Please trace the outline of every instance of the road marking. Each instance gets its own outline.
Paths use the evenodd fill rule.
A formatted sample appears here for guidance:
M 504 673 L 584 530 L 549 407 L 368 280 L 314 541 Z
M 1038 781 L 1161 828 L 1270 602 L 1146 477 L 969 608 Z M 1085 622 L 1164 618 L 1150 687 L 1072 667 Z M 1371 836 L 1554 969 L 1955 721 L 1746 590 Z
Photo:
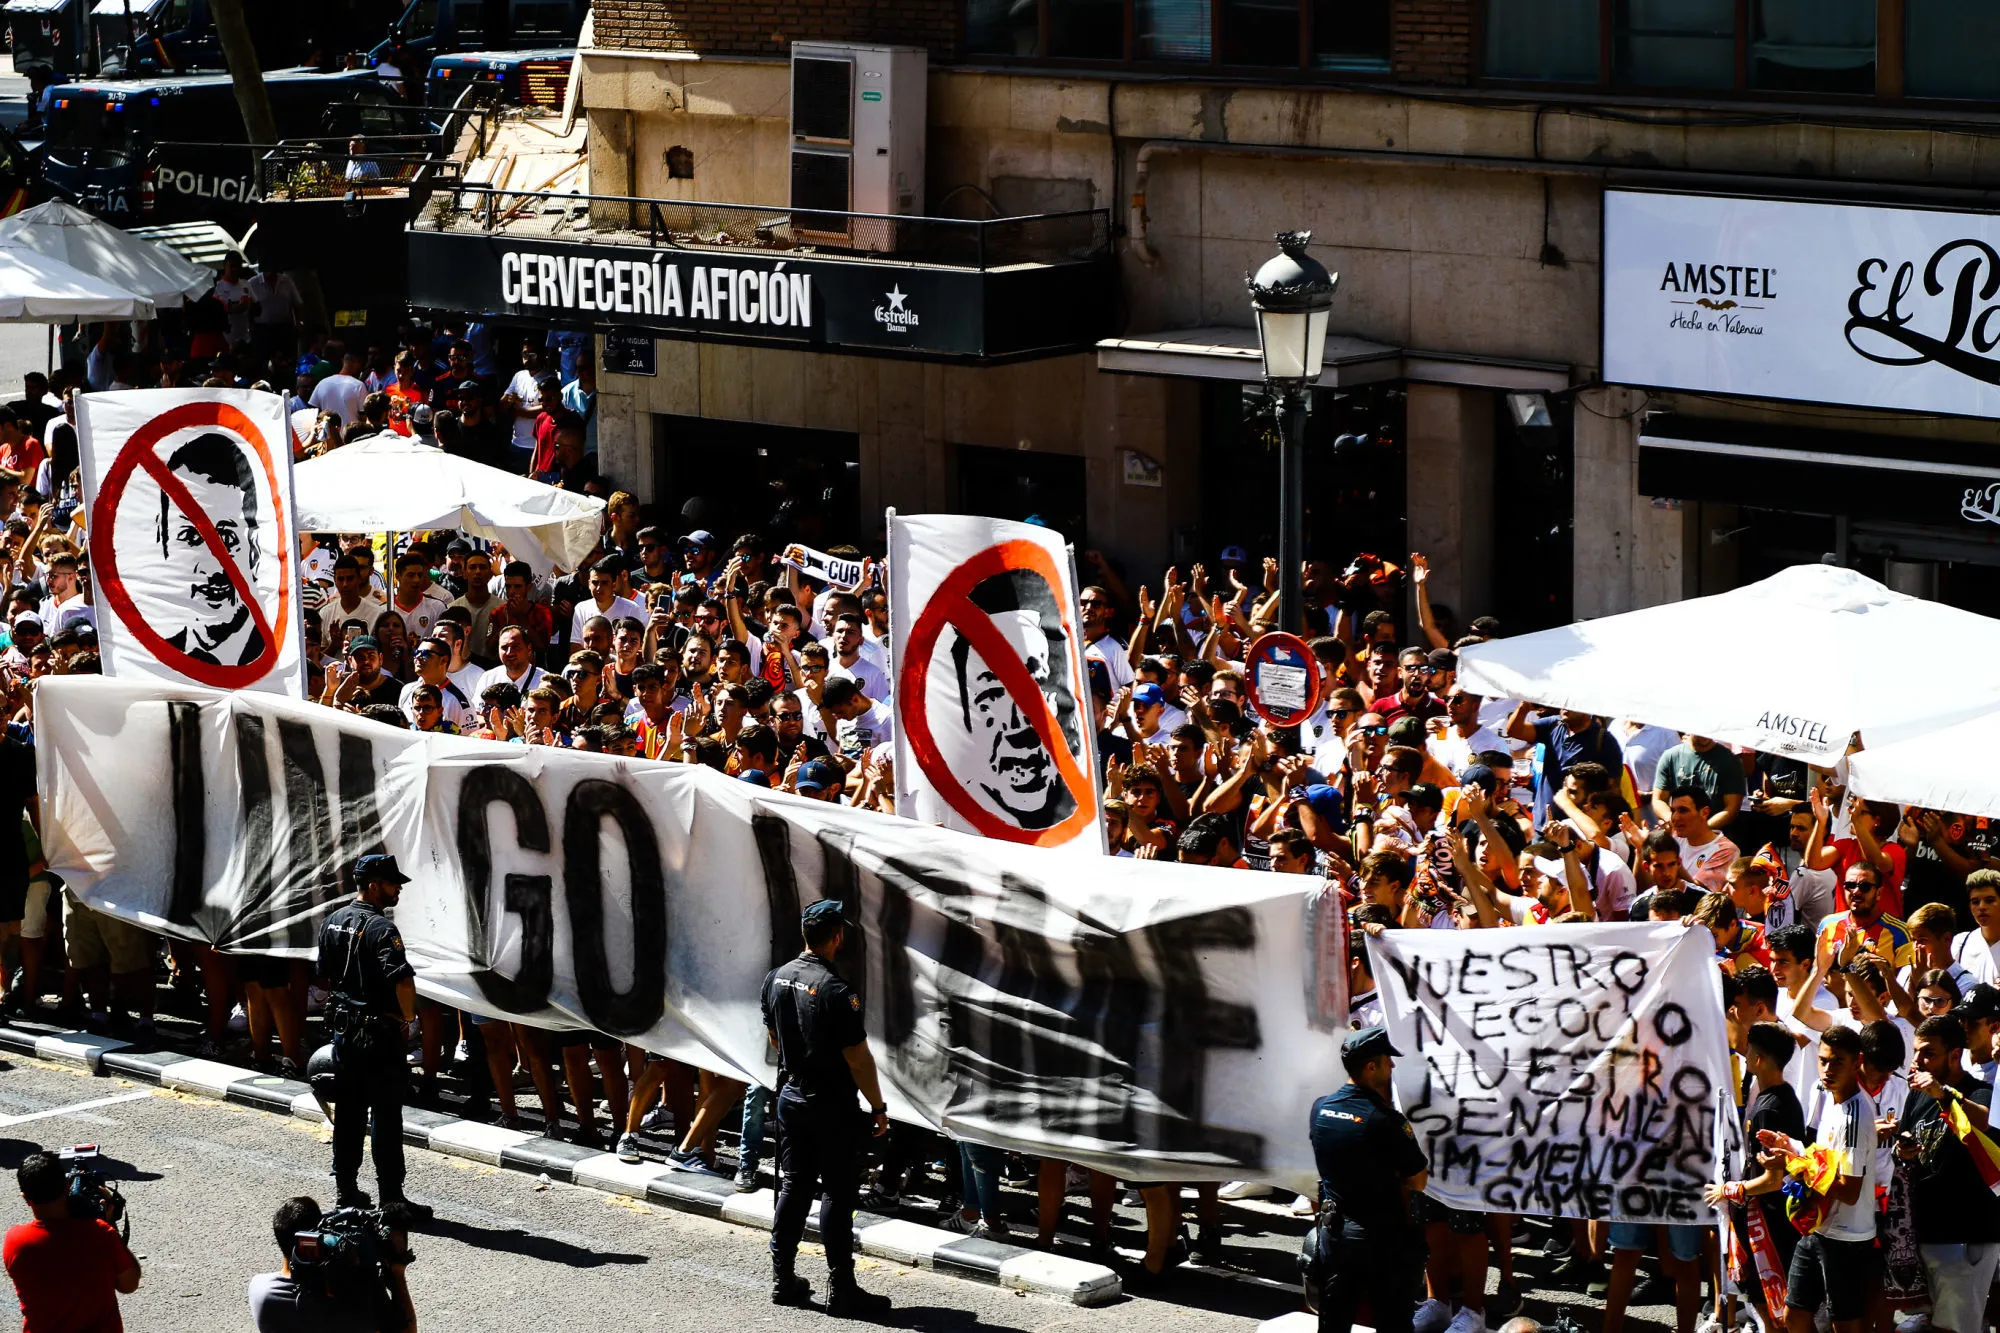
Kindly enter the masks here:
M 128 1093 L 90 1100 L 67 1106 L 16 1116 L 0 1115 L 0 1127 L 8 1127 L 42 1119 L 72 1114 L 151 1097 L 152 1093 L 145 1091 L 136 1091 Z

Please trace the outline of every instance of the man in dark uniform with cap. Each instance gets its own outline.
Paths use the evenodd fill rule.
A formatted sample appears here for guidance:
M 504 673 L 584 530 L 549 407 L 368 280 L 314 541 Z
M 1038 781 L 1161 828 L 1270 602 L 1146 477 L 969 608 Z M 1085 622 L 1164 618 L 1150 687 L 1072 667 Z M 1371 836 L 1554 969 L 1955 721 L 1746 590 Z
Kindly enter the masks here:
M 880 1316 L 891 1308 L 888 1298 L 859 1288 L 853 1269 L 853 1216 L 867 1139 L 887 1133 L 888 1122 L 875 1067 L 867 1043 L 859 998 L 832 967 L 846 929 L 839 901 L 823 900 L 806 907 L 801 919 L 805 952 L 769 973 L 762 987 L 761 1008 L 780 1060 L 777 1105 L 779 1186 L 770 1246 L 774 1270 L 773 1303 L 803 1307 L 810 1299 L 810 1284 L 795 1274 L 795 1257 L 814 1196 L 821 1196 L 820 1230 L 830 1274 L 828 1313 L 844 1317 Z M 867 1113 L 856 1103 L 858 1095 L 866 1098 Z
M 405 1170 L 402 1129 L 402 1101 L 406 1085 L 405 1032 L 415 1013 L 414 972 L 407 960 L 399 930 L 384 913 L 398 903 L 401 885 L 409 882 L 391 855 L 371 854 L 357 858 L 351 874 L 359 896 L 329 915 L 318 940 L 317 975 L 330 992 L 326 1010 L 336 1068 L 333 1126 L 334 1169 L 339 1205 L 370 1206 L 371 1199 L 357 1187 L 364 1133 L 371 1135 L 377 1182 L 384 1205 L 399 1204 L 409 1220 L 428 1220 L 430 1208 L 403 1200 Z
M 1398 1054 L 1382 1026 L 1370 1026 L 1350 1034 L 1342 1044 L 1342 1061 L 1352 1082 L 1313 1104 L 1310 1133 L 1324 1197 L 1335 1207 L 1339 1225 L 1327 1227 L 1332 1245 L 1330 1269 L 1321 1294 L 1319 1324 L 1322 1333 L 1350 1333 L 1359 1297 L 1368 1295 L 1377 1333 L 1408 1333 L 1421 1293 L 1426 1252 L 1421 1228 L 1411 1220 L 1409 1199 L 1427 1184 L 1427 1161 L 1405 1118 L 1393 1108 L 1391 1097 L 1392 1058 Z

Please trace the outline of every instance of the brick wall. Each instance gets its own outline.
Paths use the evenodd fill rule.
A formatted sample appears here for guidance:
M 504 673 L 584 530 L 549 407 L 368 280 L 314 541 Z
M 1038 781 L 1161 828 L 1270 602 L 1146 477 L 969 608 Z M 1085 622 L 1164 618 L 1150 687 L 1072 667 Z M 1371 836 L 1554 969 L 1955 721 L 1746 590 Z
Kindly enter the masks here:
M 1476 64 L 1472 50 L 1475 0 L 1394 0 L 1392 12 L 1391 71 L 1399 82 L 1462 85 L 1471 82 Z
M 713 55 L 786 55 L 793 40 L 837 40 L 926 46 L 934 60 L 949 61 L 958 55 L 959 0 L 595 0 L 595 40 L 601 47 L 646 50 L 690 50 Z

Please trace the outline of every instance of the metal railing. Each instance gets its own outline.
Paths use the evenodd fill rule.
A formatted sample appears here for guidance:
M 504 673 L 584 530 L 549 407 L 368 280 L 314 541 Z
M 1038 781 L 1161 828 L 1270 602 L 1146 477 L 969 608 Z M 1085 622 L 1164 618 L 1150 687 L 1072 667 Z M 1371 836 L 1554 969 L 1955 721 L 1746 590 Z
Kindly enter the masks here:
M 495 232 L 539 218 L 548 230 L 573 236 L 575 224 L 587 216 L 601 240 L 637 244 L 642 233 L 648 247 L 738 247 L 749 250 L 854 253 L 982 270 L 1013 265 L 1082 262 L 1111 254 L 1109 210 L 1095 209 L 988 219 L 959 219 L 814 210 L 740 204 L 674 201 L 621 196 L 518 189 L 462 183 L 439 186 L 428 224 L 445 231 L 468 225 Z
M 266 200 L 291 200 L 342 197 L 350 192 L 408 188 L 426 166 L 439 160 L 434 135 L 388 136 L 367 140 L 361 154 L 349 154 L 349 139 L 343 136 L 286 140 L 265 151 L 256 164 L 258 189 Z

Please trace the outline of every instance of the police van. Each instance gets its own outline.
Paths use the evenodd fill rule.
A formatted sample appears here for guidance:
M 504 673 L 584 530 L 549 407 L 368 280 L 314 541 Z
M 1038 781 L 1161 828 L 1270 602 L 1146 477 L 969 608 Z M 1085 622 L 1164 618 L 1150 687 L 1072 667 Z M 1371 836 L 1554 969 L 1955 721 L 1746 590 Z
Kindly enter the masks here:
M 54 87 L 44 149 L 44 173 L 50 193 L 122 226 L 206 220 L 239 234 L 249 228 L 258 198 L 257 160 L 265 150 L 249 144 L 229 75 L 211 74 L 77 82 Z M 280 139 L 336 134 L 386 135 L 406 132 L 412 111 L 395 102 L 371 70 L 321 72 L 290 69 L 269 73 L 264 78 Z
M 531 50 L 460 52 L 435 56 L 430 65 L 425 100 L 433 108 L 457 107 L 470 89 L 473 103 L 562 110 L 576 52 L 572 49 L 540 48 Z
M 458 52 L 530 51 L 536 48 L 574 47 L 590 5 L 588 0 L 411 0 L 394 27 L 395 36 L 371 53 L 378 61 L 400 46 L 406 76 L 422 77 L 433 57 Z

